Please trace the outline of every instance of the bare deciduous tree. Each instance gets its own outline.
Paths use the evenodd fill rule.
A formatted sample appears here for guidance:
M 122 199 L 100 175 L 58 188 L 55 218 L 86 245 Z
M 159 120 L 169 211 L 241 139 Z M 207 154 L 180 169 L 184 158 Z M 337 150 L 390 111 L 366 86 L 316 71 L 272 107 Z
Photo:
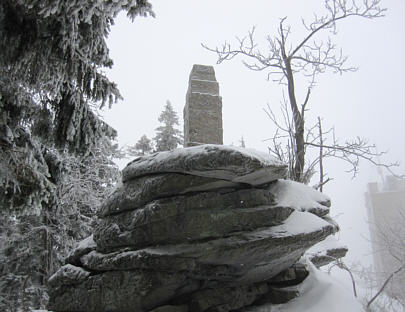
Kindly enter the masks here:
M 381 0 L 324 0 L 326 13 L 320 16 L 314 15 L 313 21 L 309 23 L 302 19 L 306 34 L 303 39 L 297 42 L 290 42 L 291 26 L 286 25 L 287 17 L 280 19 L 277 35 L 267 35 L 267 50 L 261 50 L 255 38 L 255 28 L 248 32 L 247 36 L 243 38 L 237 38 L 237 45 L 232 45 L 226 42 L 221 47 L 211 48 L 203 44 L 205 48 L 217 54 L 217 64 L 221 63 L 239 56 L 243 57 L 243 64 L 248 68 L 255 71 L 266 71 L 268 80 L 276 81 L 287 88 L 282 109 L 284 118 L 282 122 L 277 121 L 273 112 L 268 105 L 265 111 L 278 129 L 272 139 L 273 145 L 270 150 L 282 160 L 287 161 L 290 167 L 290 179 L 302 182 L 308 182 L 315 170 L 315 166 L 320 165 L 320 175 L 319 188 L 328 181 L 323 171 L 323 158 L 331 156 L 340 158 L 351 164 L 351 172 L 357 173 L 359 160 L 365 159 L 377 165 L 381 165 L 389 169 L 397 163 L 385 165 L 376 160 L 381 153 L 376 152 L 373 145 L 369 144 L 367 140 L 360 138 L 340 144 L 335 138 L 333 129 L 323 131 L 320 117 L 314 126 L 309 129 L 305 129 L 306 115 L 311 94 L 319 74 L 329 71 L 340 74 L 356 70 L 356 68 L 346 65 L 348 59 L 329 37 L 325 40 L 320 33 L 327 33 L 334 36 L 337 32 L 337 23 L 351 17 L 374 19 L 383 16 L 386 9 L 380 7 Z M 319 158 L 307 164 L 305 169 L 305 156 L 307 147 L 319 148 Z M 299 96 L 296 86 L 296 79 L 298 75 L 304 78 L 306 85 L 306 91 L 303 96 Z M 327 135 L 334 135 L 330 145 L 325 144 Z

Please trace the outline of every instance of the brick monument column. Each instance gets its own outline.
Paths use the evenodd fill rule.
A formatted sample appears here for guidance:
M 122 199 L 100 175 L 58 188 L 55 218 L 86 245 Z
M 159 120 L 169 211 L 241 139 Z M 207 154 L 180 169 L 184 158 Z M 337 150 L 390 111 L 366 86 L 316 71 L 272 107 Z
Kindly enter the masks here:
M 199 65 L 193 65 L 189 78 L 189 84 L 186 98 L 186 102 L 183 113 L 184 117 L 184 147 L 202 144 L 223 144 L 222 106 L 222 99 L 219 95 L 219 85 L 215 77 L 215 72 L 213 66 Z

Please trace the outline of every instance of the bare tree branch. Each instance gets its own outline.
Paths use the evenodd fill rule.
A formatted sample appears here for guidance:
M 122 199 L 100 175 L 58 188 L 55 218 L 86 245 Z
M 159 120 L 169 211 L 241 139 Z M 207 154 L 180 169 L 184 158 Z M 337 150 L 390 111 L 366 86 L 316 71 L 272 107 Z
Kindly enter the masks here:
M 384 290 L 385 288 L 393 277 L 401 271 L 404 267 L 404 265 L 403 265 L 389 275 L 389 276 L 385 281 L 381 287 L 378 291 L 371 299 L 367 304 L 367 308 L 369 308 L 369 307 L 377 298 Z
M 326 256 L 326 255 L 324 256 L 334 260 L 333 264 L 329 267 L 328 272 L 330 273 L 333 267 L 337 266 L 338 267 L 343 270 L 344 270 L 349 273 L 351 279 L 353 291 L 354 296 L 357 298 L 357 295 L 356 284 L 354 276 L 350 268 L 340 259 L 335 258 L 330 256 Z
M 265 113 L 278 129 L 271 139 L 273 146 L 268 148 L 272 153 L 289 164 L 289 177 L 294 180 L 302 182 L 308 182 L 314 173 L 316 165 L 320 164 L 320 180 L 318 184 L 321 190 L 324 184 L 323 159 L 329 157 L 335 157 L 348 162 L 351 166 L 350 172 L 356 176 L 360 159 L 364 159 L 376 165 L 383 167 L 393 174 L 392 169 L 398 163 L 384 164 L 374 160 L 379 154 L 372 151 L 372 146 L 367 144 L 365 139 L 359 138 L 355 141 L 339 145 L 335 139 L 333 131 L 323 132 L 319 119 L 319 132 L 315 134 L 316 126 L 309 129 L 305 128 L 306 121 L 305 112 L 307 111 L 311 92 L 316 83 L 318 75 L 330 71 L 341 74 L 347 72 L 356 71 L 355 67 L 345 65 L 348 59 L 330 38 L 324 40 L 318 34 L 328 32 L 334 36 L 337 32 L 337 23 L 351 17 L 372 19 L 384 16 L 385 9 L 380 7 L 381 0 L 324 0 L 325 13 L 321 15 L 314 14 L 312 22 L 301 21 L 307 34 L 297 42 L 290 42 L 291 26 L 287 24 L 287 17 L 280 18 L 276 34 L 266 36 L 267 43 L 266 52 L 261 51 L 255 37 L 255 26 L 251 29 L 245 37 L 237 39 L 235 45 L 225 42 L 221 47 L 211 48 L 203 43 L 203 47 L 212 52 L 216 53 L 218 64 L 241 55 L 243 64 L 250 70 L 266 72 L 268 81 L 272 76 L 274 81 L 286 86 L 288 99 L 282 104 L 283 123 L 278 120 L 268 104 Z M 307 83 L 305 96 L 300 100 L 301 96 L 297 93 L 295 85 L 296 74 L 302 76 Z M 319 157 L 309 162 L 306 158 L 307 147 L 320 148 Z M 332 145 L 325 144 L 328 134 L 333 134 Z
M 375 145 L 368 144 L 367 140 L 363 138 L 358 137 L 353 141 L 348 141 L 343 145 L 341 145 L 335 140 L 332 145 L 323 144 L 319 144 L 311 142 L 307 142 L 304 144 L 317 148 L 321 148 L 325 151 L 323 155 L 324 158 L 331 157 L 339 158 L 350 164 L 352 168 L 346 172 L 352 173 L 354 178 L 357 174 L 359 169 L 359 164 L 361 159 L 365 160 L 369 162 L 378 167 L 381 167 L 385 169 L 394 176 L 399 178 L 403 178 L 405 176 L 396 174 L 392 169 L 399 166 L 399 162 L 387 163 L 383 163 L 377 160 L 377 158 L 385 154 L 385 152 L 375 152 Z

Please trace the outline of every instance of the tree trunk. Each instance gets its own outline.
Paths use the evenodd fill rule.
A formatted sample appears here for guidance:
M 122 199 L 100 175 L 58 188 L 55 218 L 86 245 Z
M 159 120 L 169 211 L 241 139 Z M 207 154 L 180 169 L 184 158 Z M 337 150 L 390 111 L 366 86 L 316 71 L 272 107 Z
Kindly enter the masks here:
M 295 142 L 295 151 L 293 151 L 295 154 L 295 163 L 291 175 L 292 179 L 299 182 L 303 182 L 303 175 L 305 160 L 305 153 L 304 146 L 305 148 L 304 133 L 304 120 L 301 114 L 296 101 L 294 81 L 293 72 L 291 67 L 291 63 L 290 59 L 286 58 L 285 61 L 286 68 L 288 89 L 288 93 L 290 104 L 293 114 L 294 128 L 295 132 L 294 136 Z
M 319 181 L 319 191 L 322 192 L 323 192 L 324 179 L 323 160 L 323 135 L 322 130 L 321 119 L 322 118 L 318 117 L 318 121 L 319 139 L 320 143 L 319 152 L 319 176 L 320 174 Z

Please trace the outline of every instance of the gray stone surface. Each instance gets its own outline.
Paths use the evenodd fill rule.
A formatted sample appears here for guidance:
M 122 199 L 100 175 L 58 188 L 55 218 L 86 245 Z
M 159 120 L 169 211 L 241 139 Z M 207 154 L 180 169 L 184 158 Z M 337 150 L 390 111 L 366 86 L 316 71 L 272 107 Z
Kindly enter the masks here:
M 111 271 L 89 276 L 86 280 L 79 284 L 73 285 L 64 285 L 50 290 L 50 298 L 48 309 L 54 311 L 75 311 L 98 312 L 104 311 L 113 312 L 143 312 L 149 311 L 163 304 L 168 300 L 174 297 L 197 290 L 199 285 L 196 281 L 190 281 L 183 273 L 170 273 L 155 271 L 131 270 L 133 271 Z
M 204 80 L 194 79 L 196 80 L 190 80 L 189 85 L 190 90 L 188 90 L 192 93 L 203 94 L 208 94 L 214 96 L 219 95 L 219 86 L 218 82 L 214 81 Z
M 75 265 L 79 265 L 80 263 L 80 258 L 84 255 L 96 249 L 96 244 L 93 239 L 93 235 L 90 235 L 90 236 L 86 238 L 77 244 L 76 248 L 72 251 L 66 259 L 66 263 L 69 263 Z
M 128 227 L 124 227 L 120 222 L 111 222 L 110 218 L 106 219 L 95 231 L 95 236 L 100 250 L 110 250 L 117 247 L 128 246 L 135 248 L 141 248 L 149 245 L 170 244 L 184 242 L 191 242 L 209 238 L 210 239 L 227 236 L 236 231 L 240 231 L 281 224 L 291 213 L 294 209 L 285 207 L 262 206 L 252 208 L 226 209 L 199 210 L 189 211 L 177 214 L 173 216 L 140 224 L 133 223 Z M 180 205 L 172 207 L 178 209 Z
M 58 287 L 62 285 L 70 285 L 79 284 L 84 281 L 90 276 L 90 272 L 89 272 L 82 268 L 69 264 L 65 264 L 67 265 L 62 266 L 58 271 L 49 278 L 48 283 L 50 285 L 53 287 Z
M 200 242 L 158 246 L 137 250 L 119 251 L 107 254 L 99 253 L 94 251 L 82 257 L 81 262 L 86 270 L 95 271 L 146 269 L 160 268 L 165 271 L 188 271 L 190 276 L 196 279 L 209 280 L 215 277 L 216 279 L 236 283 L 256 282 L 269 279 L 294 264 L 307 249 L 334 232 L 334 227 L 326 222 L 320 221 L 319 226 L 305 227 L 299 232 L 294 229 L 295 224 L 289 225 L 288 219 L 283 225 L 242 232 L 235 232 L 231 236 Z M 314 219 L 319 218 L 312 215 Z
M 283 288 L 271 287 L 266 295 L 266 298 L 259 302 L 262 304 L 266 303 L 279 304 L 287 303 L 289 301 L 299 296 L 299 291 L 297 287 L 289 287 Z
M 207 289 L 198 291 L 191 295 L 189 307 L 192 312 L 201 312 L 208 311 L 213 312 L 232 311 L 246 306 L 251 304 L 260 297 L 268 292 L 268 285 L 265 283 L 259 283 L 257 284 L 240 286 L 236 287 L 227 287 L 216 289 Z
M 109 312 L 152 312 L 245 311 L 259 303 L 284 302 L 298 294 L 292 289 L 286 289 L 301 282 L 307 276 L 297 263 L 304 253 L 311 247 L 337 231 L 337 224 L 328 216 L 330 202 L 325 196 L 306 186 L 282 180 L 275 180 L 284 176 L 286 167 L 265 155 L 252 151 L 215 145 L 206 145 L 137 158 L 124 171 L 124 181 L 110 196 L 101 207 L 100 221 L 93 235 L 80 243 L 67 259 L 69 264 L 61 268 L 50 280 L 50 300 L 48 309 L 57 312 L 82 312 L 86 311 Z
M 348 251 L 347 247 L 342 247 L 338 248 L 332 248 L 328 249 L 321 253 L 314 254 L 310 254 L 309 256 L 309 260 L 318 268 L 329 264 L 341 258 L 345 257 Z
M 238 231 L 246 229 L 279 224 L 289 216 L 293 208 L 272 206 L 273 202 L 273 195 L 264 189 L 245 189 L 223 193 L 213 192 L 206 192 L 185 196 L 177 196 L 153 201 L 138 209 L 104 217 L 96 228 L 94 234 L 99 250 L 106 251 L 125 246 L 140 247 L 148 245 L 176 243 L 223 236 L 233 231 Z
M 230 181 L 237 183 L 244 183 L 252 185 L 260 185 L 286 177 L 287 166 L 268 154 L 247 149 L 230 146 L 212 145 L 206 145 L 198 146 L 157 153 L 151 155 L 138 157 L 129 163 L 124 169 L 122 173 L 124 183 L 142 176 L 163 173 L 171 173 L 176 172 L 190 175 L 194 175 Z
M 174 173 L 169 174 L 157 174 L 138 178 L 119 185 L 110 196 L 102 205 L 99 212 L 100 216 L 106 216 L 129 210 L 133 210 L 141 207 L 147 203 L 156 199 L 183 194 L 228 188 L 236 188 L 241 187 L 236 183 L 218 179 Z
M 268 283 L 273 287 L 277 287 L 279 288 L 297 285 L 304 281 L 306 277 L 307 277 L 309 273 L 306 267 L 303 263 L 299 262 L 297 262 L 297 263 L 268 280 Z
M 211 66 L 195 64 L 193 67 L 189 77 L 189 80 L 201 80 L 216 81 L 215 72 L 213 67 Z
M 198 65 L 194 65 L 190 74 L 189 81 L 189 85 L 186 97 L 186 102 L 183 113 L 184 117 L 184 145 L 189 146 L 200 143 L 223 144 L 222 106 L 222 99 L 219 95 L 219 87 L 216 81 L 214 69 L 212 66 Z

